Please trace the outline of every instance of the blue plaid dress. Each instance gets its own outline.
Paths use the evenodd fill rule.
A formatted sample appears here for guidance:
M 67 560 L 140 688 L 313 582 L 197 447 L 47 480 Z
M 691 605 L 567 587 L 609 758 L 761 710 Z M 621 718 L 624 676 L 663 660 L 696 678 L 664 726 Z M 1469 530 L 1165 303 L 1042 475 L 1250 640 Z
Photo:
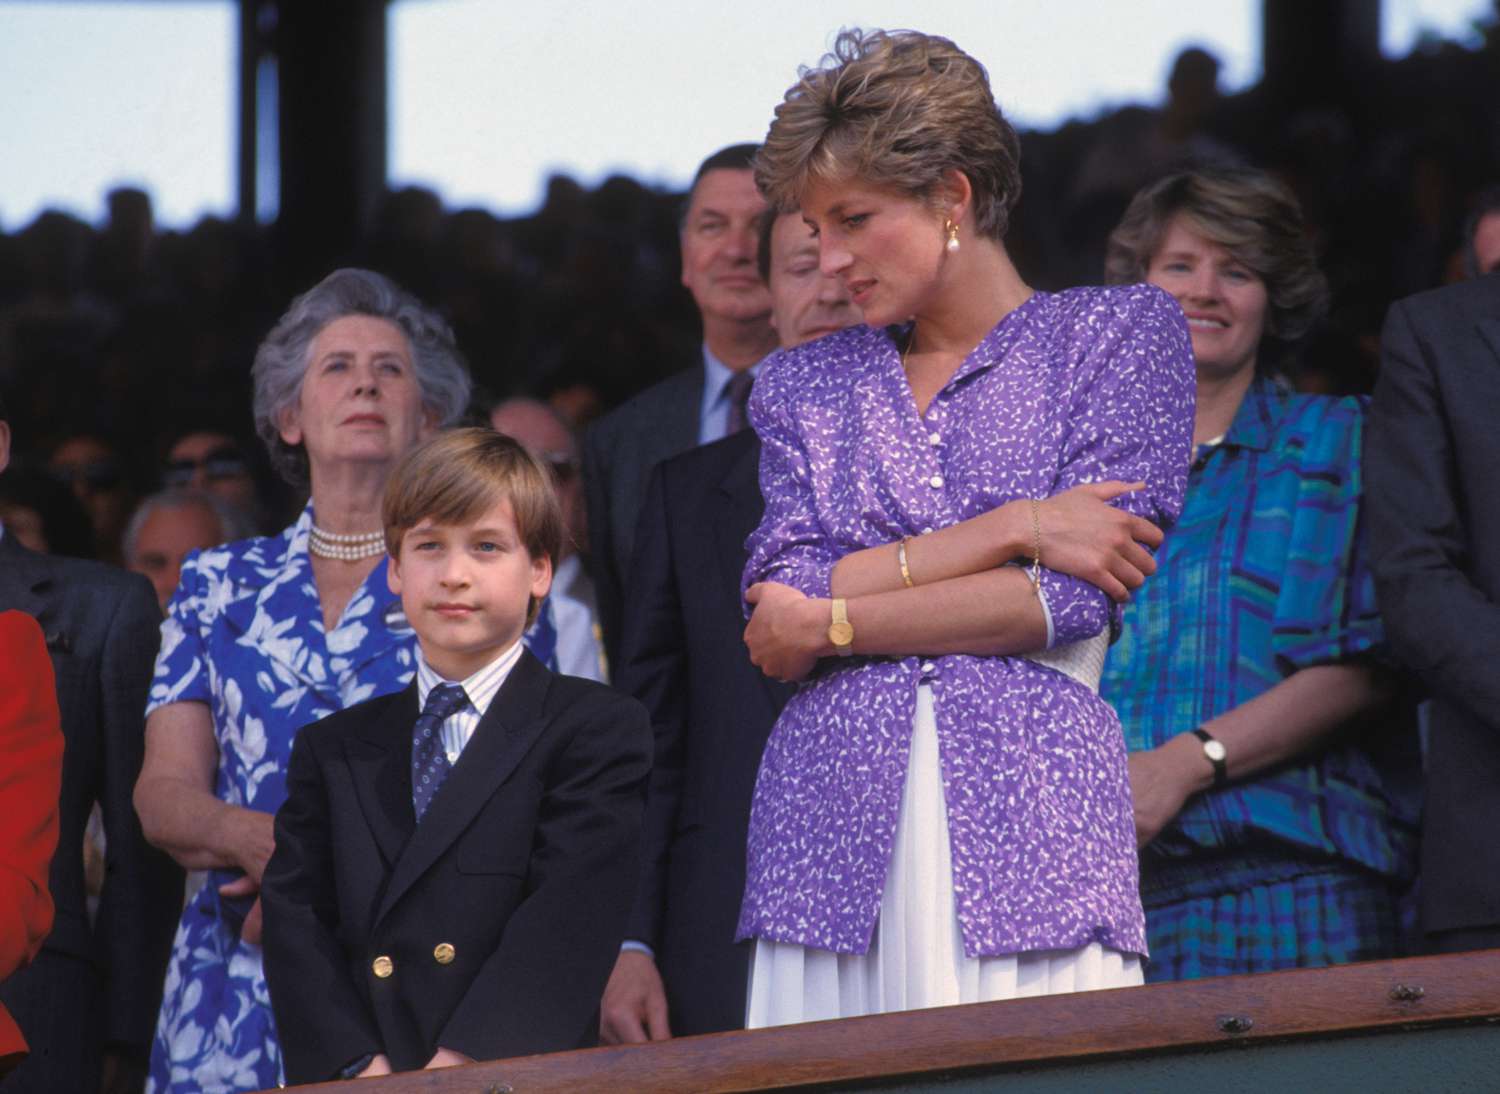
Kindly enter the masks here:
M 1107 662 L 1100 692 L 1117 708 L 1130 750 L 1147 750 L 1247 701 L 1303 667 L 1379 656 L 1384 638 L 1365 555 L 1360 456 L 1364 401 L 1295 395 L 1257 379 L 1221 444 L 1200 447 L 1191 470 L 1184 512 L 1159 554 L 1159 570 L 1126 608 L 1124 632 Z M 1363 720 L 1358 741 L 1342 737 L 1318 755 L 1197 796 L 1141 855 L 1141 877 L 1151 958 L 1148 980 L 1168 980 L 1322 965 L 1391 956 L 1397 936 L 1396 896 L 1412 878 L 1419 768 L 1411 722 L 1398 718 L 1388 727 Z

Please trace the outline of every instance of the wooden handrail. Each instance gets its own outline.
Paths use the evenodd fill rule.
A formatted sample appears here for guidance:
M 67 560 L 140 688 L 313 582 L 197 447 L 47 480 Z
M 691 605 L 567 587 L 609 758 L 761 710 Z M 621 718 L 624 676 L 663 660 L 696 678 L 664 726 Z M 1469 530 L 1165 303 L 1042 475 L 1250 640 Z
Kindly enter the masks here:
M 680 1039 L 649 1045 L 612 1047 L 480 1063 L 440 1072 L 415 1072 L 359 1083 L 359 1094 L 508 1094 L 555 1094 L 605 1088 L 673 1094 L 715 1094 L 969 1072 L 998 1073 L 1018 1067 L 1207 1048 L 1218 1045 L 1321 1037 L 1393 1027 L 1413 1028 L 1500 1020 L 1500 949 L 1450 956 L 1416 958 L 979 1004 Z M 299 1087 L 310 1092 L 350 1094 L 347 1083 Z

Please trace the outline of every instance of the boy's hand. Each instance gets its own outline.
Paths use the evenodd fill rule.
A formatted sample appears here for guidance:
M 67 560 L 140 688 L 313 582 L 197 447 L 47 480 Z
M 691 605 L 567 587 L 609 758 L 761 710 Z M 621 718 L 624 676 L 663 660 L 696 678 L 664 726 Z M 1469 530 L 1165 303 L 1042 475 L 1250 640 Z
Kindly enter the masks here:
M 638 951 L 622 950 L 606 986 L 601 1005 L 600 1042 L 607 1045 L 664 1040 L 672 1037 L 668 1021 L 668 1008 L 663 981 L 651 955 Z
M 473 1059 L 462 1053 L 442 1047 L 439 1047 L 430 1061 L 425 1065 L 424 1069 L 439 1069 L 473 1063 Z
M 354 1077 L 359 1078 L 383 1076 L 394 1074 L 389 1058 L 383 1053 L 374 1056 L 366 1067 Z

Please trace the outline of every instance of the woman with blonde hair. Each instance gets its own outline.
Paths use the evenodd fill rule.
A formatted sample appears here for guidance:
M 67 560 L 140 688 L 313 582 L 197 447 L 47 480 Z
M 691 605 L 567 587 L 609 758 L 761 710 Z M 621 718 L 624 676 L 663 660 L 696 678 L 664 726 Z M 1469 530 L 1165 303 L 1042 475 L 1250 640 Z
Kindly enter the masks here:
M 1145 948 L 1123 740 L 1113 712 L 1096 694 L 1101 660 L 1122 601 L 1155 569 L 1150 552 L 1178 512 L 1186 479 L 1193 397 L 1188 332 L 1169 296 L 1149 287 L 1032 292 L 1011 263 L 1002 240 L 1019 191 L 1018 139 L 994 102 L 984 68 L 947 40 L 913 32 L 843 32 L 823 65 L 805 72 L 777 110 L 755 172 L 772 205 L 799 209 L 818 237 L 823 271 L 840 275 L 868 323 L 772 356 L 754 386 L 749 413 L 763 444 L 761 483 L 766 505 L 745 575 L 750 654 L 769 675 L 801 682 L 765 749 L 753 807 L 739 936 L 756 939 L 749 1002 L 750 1026 L 1138 983 Z

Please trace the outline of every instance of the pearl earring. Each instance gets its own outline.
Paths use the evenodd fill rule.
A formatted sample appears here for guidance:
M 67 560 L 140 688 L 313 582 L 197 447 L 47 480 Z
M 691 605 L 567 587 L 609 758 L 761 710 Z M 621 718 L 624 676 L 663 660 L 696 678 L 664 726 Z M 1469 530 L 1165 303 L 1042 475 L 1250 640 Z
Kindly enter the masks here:
M 947 240 L 945 246 L 947 251 L 951 254 L 957 253 L 960 248 L 960 242 L 958 236 L 958 227 L 951 219 L 945 220 L 945 230 L 947 234 Z

